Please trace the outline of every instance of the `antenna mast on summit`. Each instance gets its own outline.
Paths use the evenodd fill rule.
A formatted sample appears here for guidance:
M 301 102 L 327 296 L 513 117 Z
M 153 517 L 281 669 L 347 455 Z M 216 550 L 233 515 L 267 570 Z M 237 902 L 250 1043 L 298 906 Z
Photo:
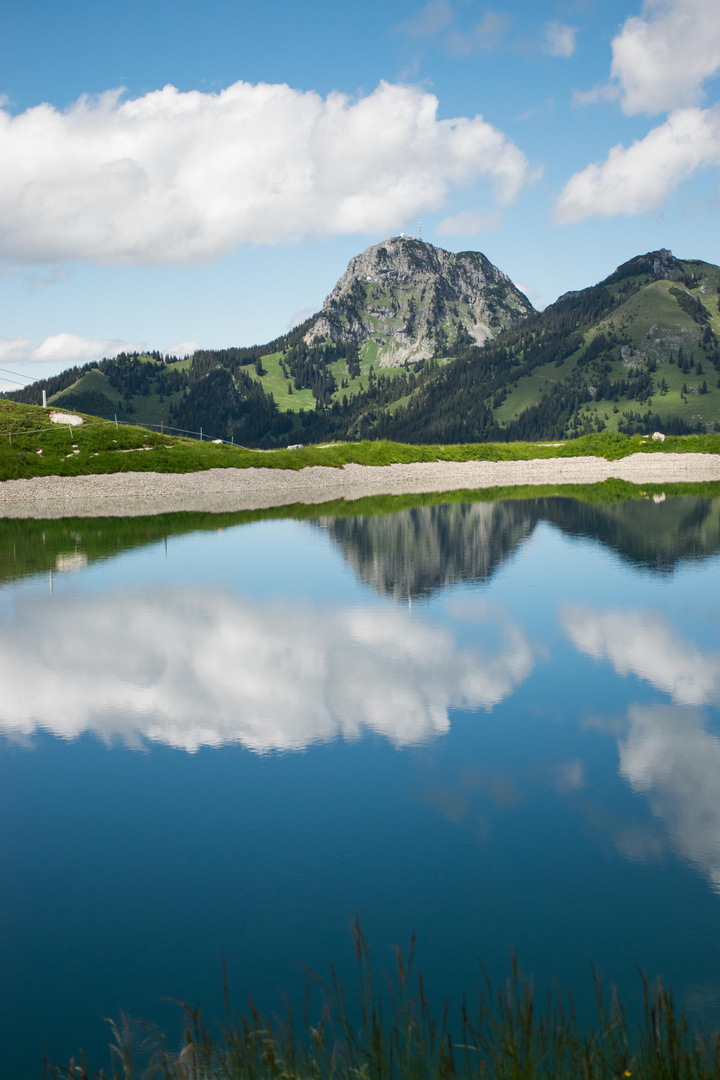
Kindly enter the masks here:
M 422 241 L 421 219 L 421 217 L 420 216 L 419 219 L 419 240 Z

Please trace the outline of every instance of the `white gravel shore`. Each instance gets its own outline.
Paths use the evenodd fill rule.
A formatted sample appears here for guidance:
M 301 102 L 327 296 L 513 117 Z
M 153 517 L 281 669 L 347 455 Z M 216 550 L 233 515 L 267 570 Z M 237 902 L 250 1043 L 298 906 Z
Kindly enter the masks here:
M 342 498 L 348 501 L 374 495 L 392 495 L 524 485 L 596 483 L 614 477 L 638 484 L 720 481 L 720 455 L 691 453 L 634 454 L 613 463 L 597 457 L 557 458 L 502 462 L 438 462 L 368 466 L 349 464 L 340 469 L 321 466 L 308 467 L 298 471 L 274 469 L 215 469 L 187 474 L 130 472 L 67 478 L 57 476 L 0 482 L 0 517 L 33 518 L 140 516 L 183 511 L 216 512 L 263 509 L 296 503 L 315 504 Z

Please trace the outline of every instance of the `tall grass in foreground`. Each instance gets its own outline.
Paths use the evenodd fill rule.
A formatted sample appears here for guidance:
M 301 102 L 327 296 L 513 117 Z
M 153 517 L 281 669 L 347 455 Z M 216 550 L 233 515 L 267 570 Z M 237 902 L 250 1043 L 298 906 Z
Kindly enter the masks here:
M 557 992 L 538 1003 L 531 982 L 522 975 L 514 959 L 507 985 L 494 991 L 487 978 L 473 1005 L 464 999 L 456 1030 L 451 1031 L 447 1006 L 438 1018 L 430 1011 L 422 976 L 413 972 L 414 938 L 406 958 L 398 948 L 394 977 L 384 976 L 382 991 L 375 989 L 366 942 L 357 922 L 353 934 L 360 975 L 359 1001 L 349 1009 L 343 987 L 333 971 L 327 982 L 309 969 L 304 1021 L 298 1028 L 288 1005 L 285 1018 L 261 1016 L 250 1000 L 247 1014 L 232 1013 L 225 984 L 226 1019 L 215 1033 L 209 1031 L 198 1009 L 184 1005 L 185 1031 L 183 1048 L 173 1051 L 160 1033 L 146 1025 L 112 1024 L 113 1077 L 131 1080 L 326 1080 L 588 1080 L 690 1080 L 720 1077 L 720 1035 L 704 1036 L 689 1029 L 684 1013 L 676 1009 L 672 996 L 660 983 L 652 991 L 645 981 L 644 1018 L 638 1023 L 629 1022 L 615 992 L 606 995 L 596 977 L 597 1021 L 588 1027 L 577 1019 L 571 997 Z M 51 1067 L 52 1080 L 90 1080 L 84 1061 L 72 1061 L 68 1067 Z M 313 1023 L 309 1011 L 316 991 L 319 995 L 319 1018 Z

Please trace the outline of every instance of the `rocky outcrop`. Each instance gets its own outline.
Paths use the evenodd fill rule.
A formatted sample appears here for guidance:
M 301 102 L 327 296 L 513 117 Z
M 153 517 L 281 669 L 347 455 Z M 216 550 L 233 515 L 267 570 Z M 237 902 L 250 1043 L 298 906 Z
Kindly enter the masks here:
M 512 282 L 480 252 L 453 253 L 410 237 L 395 237 L 371 247 L 353 259 L 324 304 L 321 313 L 306 337 L 308 343 L 320 340 L 353 341 L 381 366 L 393 366 L 451 352 L 460 341 L 482 343 L 532 312 L 532 304 Z
M 646 277 L 652 280 L 676 280 L 685 274 L 685 269 L 682 262 L 675 257 L 669 249 L 662 248 L 633 258 L 622 264 L 600 284 L 608 286 L 636 277 Z
M 657 252 L 651 253 L 653 274 L 656 279 L 671 279 L 682 270 L 678 260 L 674 257 L 669 249 L 659 249 Z

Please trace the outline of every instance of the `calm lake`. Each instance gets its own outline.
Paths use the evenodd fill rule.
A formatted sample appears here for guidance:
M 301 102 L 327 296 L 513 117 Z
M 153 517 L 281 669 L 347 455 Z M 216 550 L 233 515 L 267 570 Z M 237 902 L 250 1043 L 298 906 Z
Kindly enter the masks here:
M 591 964 L 634 1005 L 642 994 L 637 969 L 669 981 L 694 1018 L 711 1021 L 720 1009 L 720 499 L 658 496 L 608 504 L 565 498 L 477 502 L 383 501 L 353 516 L 250 516 L 0 523 L 0 1067 L 2 1080 L 41 1076 L 43 1054 L 63 1064 L 82 1047 L 91 1066 L 107 1065 L 107 1016 L 155 1020 L 178 1042 L 183 1024 L 175 999 L 201 1004 L 208 1020 L 222 1014 L 222 956 L 238 1006 L 250 992 L 263 1010 L 281 1009 L 283 992 L 302 1002 L 305 963 L 325 973 L 332 961 L 352 988 L 355 963 L 348 922 L 358 911 L 377 967 L 392 966 L 392 947 L 418 935 L 418 961 L 437 1007 L 481 982 L 480 962 L 497 981 L 507 977 L 509 949 L 539 984 L 571 985 L 581 1008 L 593 998 Z

